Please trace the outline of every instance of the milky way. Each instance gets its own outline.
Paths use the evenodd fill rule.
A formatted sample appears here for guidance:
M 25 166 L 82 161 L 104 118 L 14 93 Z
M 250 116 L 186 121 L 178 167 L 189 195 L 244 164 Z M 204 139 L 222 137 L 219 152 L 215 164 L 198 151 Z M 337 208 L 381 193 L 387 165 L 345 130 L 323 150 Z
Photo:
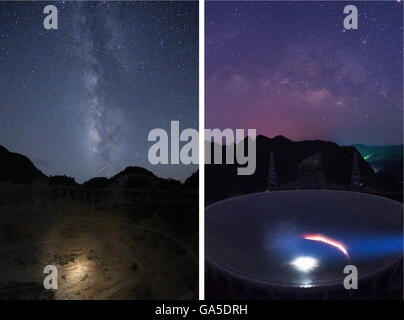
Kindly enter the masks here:
M 74 177 L 77 181 L 82 182 L 95 176 L 113 176 L 128 166 L 139 166 L 147 168 L 159 176 L 184 180 L 196 170 L 196 166 L 174 165 L 153 166 L 149 163 L 147 155 L 151 144 L 148 140 L 148 133 L 155 128 L 169 129 L 171 120 L 179 120 L 181 129 L 198 127 L 198 6 L 196 2 L 76 2 L 60 1 L 53 3 L 59 11 L 59 29 L 48 31 L 43 28 L 43 13 L 44 3 L 0 2 L 0 145 L 29 157 L 40 170 L 49 175 L 62 174 Z
M 403 69 L 402 62 L 403 33 L 402 2 L 357 2 L 359 17 L 359 30 L 345 30 L 343 26 L 345 2 L 312 2 L 294 1 L 290 2 L 206 2 L 206 123 L 209 128 L 256 128 L 258 133 L 271 137 L 281 134 L 293 140 L 316 139 L 330 140 L 342 144 L 362 143 L 367 144 L 402 144 Z
M 94 12 L 94 9 L 79 3 L 73 26 L 75 33 L 75 43 L 73 47 L 77 49 L 77 58 L 83 69 L 82 80 L 88 96 L 84 100 L 85 125 L 87 133 L 86 139 L 88 143 L 88 149 L 94 158 L 94 162 L 98 167 L 96 174 L 110 175 L 117 172 L 122 151 L 125 147 L 124 138 L 120 133 L 120 129 L 126 125 L 120 108 L 114 108 L 113 101 L 107 101 L 107 85 L 106 70 L 112 66 L 106 63 L 106 59 L 113 63 L 114 67 L 122 69 L 121 57 L 115 55 L 118 46 L 122 46 L 122 40 L 120 35 L 124 32 L 117 17 L 117 7 Z M 97 32 L 102 35 L 102 41 L 97 43 Z M 92 28 L 101 18 L 102 20 L 97 29 Z M 92 31 L 97 30 L 96 34 Z

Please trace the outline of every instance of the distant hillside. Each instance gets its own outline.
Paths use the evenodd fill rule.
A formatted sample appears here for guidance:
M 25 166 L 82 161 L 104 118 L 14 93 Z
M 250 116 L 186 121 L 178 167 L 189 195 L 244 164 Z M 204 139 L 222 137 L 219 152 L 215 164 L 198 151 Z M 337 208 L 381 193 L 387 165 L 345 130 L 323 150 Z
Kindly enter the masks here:
M 182 184 L 183 189 L 188 190 L 198 190 L 199 186 L 199 171 L 195 171 L 190 177 L 186 179 L 183 185 Z
M 140 167 L 130 166 L 126 168 L 121 172 L 110 178 L 100 177 L 96 177 L 88 180 L 81 185 L 76 183 L 74 178 L 65 176 L 52 176 L 48 177 L 39 170 L 34 165 L 27 157 L 20 154 L 10 152 L 5 148 L 0 145 L 0 182 L 10 182 L 16 184 L 23 184 L 32 183 L 39 181 L 52 185 L 56 185 L 70 187 L 82 187 L 100 189 L 108 188 L 139 189 L 177 190 L 182 188 L 189 189 L 198 188 L 198 185 L 192 182 L 194 178 L 191 179 L 192 175 L 182 186 L 181 182 L 173 179 L 166 179 L 158 177 L 148 170 Z
M 113 185 L 118 185 L 126 189 L 148 189 L 152 188 L 163 189 L 179 189 L 181 186 L 181 182 L 173 179 L 166 179 L 160 178 L 156 176 L 150 171 L 146 169 L 139 167 L 131 167 L 126 168 L 121 172 L 114 176 L 110 180 Z
M 261 135 L 256 138 L 257 161 L 255 174 L 248 176 L 237 176 L 237 170 L 238 164 L 230 165 L 217 165 L 213 164 L 205 166 L 205 188 L 206 202 L 208 203 L 231 196 L 255 192 L 266 191 L 268 184 L 268 177 L 270 153 L 273 152 L 277 178 L 279 185 L 287 185 L 293 183 L 298 177 L 299 164 L 313 156 L 320 155 L 322 164 L 321 169 L 328 184 L 338 186 L 341 188 L 349 187 L 351 178 L 353 159 L 355 148 L 351 146 L 340 146 L 333 142 L 319 141 L 306 141 L 294 142 L 282 136 L 278 136 L 272 139 Z M 363 158 L 359 156 L 358 161 L 360 171 L 361 181 L 364 187 L 378 188 L 379 187 L 392 189 L 400 187 L 390 181 L 381 181 L 370 166 Z M 213 143 L 207 142 L 207 146 L 211 147 L 213 156 Z M 226 147 L 222 146 L 224 160 Z M 245 143 L 245 140 L 239 143 Z
M 0 181 L 6 181 L 14 183 L 32 183 L 35 179 L 40 178 L 47 178 L 40 170 L 36 168 L 33 164 L 27 157 L 20 154 L 16 153 L 9 152 L 5 147 L 0 146 Z
M 403 180 L 403 145 L 370 146 L 359 144 L 354 145 L 363 157 L 371 166 L 377 173 L 396 178 L 401 181 Z

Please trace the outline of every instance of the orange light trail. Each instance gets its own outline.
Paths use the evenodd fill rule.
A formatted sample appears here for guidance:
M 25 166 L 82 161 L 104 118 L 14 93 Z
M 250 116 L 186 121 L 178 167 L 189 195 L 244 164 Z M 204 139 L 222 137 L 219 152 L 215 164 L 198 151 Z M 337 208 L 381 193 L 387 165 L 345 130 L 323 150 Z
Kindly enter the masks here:
M 322 242 L 330 245 L 333 246 L 338 249 L 342 252 L 349 258 L 349 256 L 348 252 L 346 248 L 343 244 L 339 242 L 321 235 L 312 235 L 308 234 L 303 236 L 304 239 Z

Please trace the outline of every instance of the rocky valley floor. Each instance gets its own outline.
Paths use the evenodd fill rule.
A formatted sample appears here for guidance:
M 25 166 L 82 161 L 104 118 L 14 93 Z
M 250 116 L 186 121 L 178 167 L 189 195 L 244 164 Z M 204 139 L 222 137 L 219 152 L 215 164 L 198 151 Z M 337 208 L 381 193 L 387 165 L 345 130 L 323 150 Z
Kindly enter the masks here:
M 198 264 L 196 251 L 197 243 L 197 233 L 194 240 L 179 234 L 166 222 L 161 213 L 137 216 L 134 208 L 130 214 L 116 210 L 95 210 L 92 205 L 75 201 L 67 197 L 45 201 L 36 197 L 36 206 L 29 203 L 3 203 L 0 207 L 0 299 L 192 299 L 197 297 L 197 278 Z M 42 283 L 47 274 L 43 274 L 45 265 L 55 265 L 58 271 L 58 290 L 45 290 Z

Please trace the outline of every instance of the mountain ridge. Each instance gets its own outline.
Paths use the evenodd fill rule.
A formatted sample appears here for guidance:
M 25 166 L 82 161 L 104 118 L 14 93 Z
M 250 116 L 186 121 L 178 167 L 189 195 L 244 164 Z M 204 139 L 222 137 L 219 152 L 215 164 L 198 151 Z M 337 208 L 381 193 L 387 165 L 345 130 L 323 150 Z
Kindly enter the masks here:
M 373 145 L 357 144 L 353 146 L 360 152 L 362 156 L 371 166 L 377 173 L 383 174 L 387 176 L 393 177 L 397 177 L 403 181 L 403 145 Z
M 189 177 L 182 183 L 177 180 L 169 178 L 167 179 L 158 177 L 152 172 L 144 168 L 136 166 L 129 166 L 120 172 L 110 178 L 102 177 L 93 177 L 81 184 L 76 182 L 74 178 L 64 175 L 47 176 L 39 170 L 27 156 L 17 153 L 11 152 L 0 144 L 0 168 L 3 168 L 0 172 L 0 182 L 9 182 L 15 184 L 30 184 L 40 182 L 44 182 L 52 185 L 69 186 L 80 186 L 90 188 L 96 188 L 101 189 L 110 187 L 135 188 L 143 188 L 148 189 L 152 188 L 169 189 L 179 189 L 184 185 L 187 189 L 195 185 L 187 182 L 195 173 Z
M 27 157 L 23 155 L 16 153 L 10 151 L 4 147 L 0 146 L 0 181 L 9 181 L 15 183 L 32 183 L 35 179 L 47 177 L 40 170 L 36 168 L 32 161 Z
M 205 192 L 207 204 L 209 203 L 232 196 L 264 191 L 268 189 L 268 179 L 270 154 L 273 153 L 277 181 L 280 187 L 292 189 L 301 187 L 297 186 L 293 187 L 299 176 L 298 168 L 300 163 L 311 156 L 319 154 L 322 160 L 322 168 L 327 184 L 326 188 L 349 189 L 351 180 L 354 152 L 358 152 L 358 165 L 363 188 L 374 189 L 380 188 L 397 190 L 399 186 L 396 182 L 376 174 L 370 165 L 363 158 L 354 146 L 341 146 L 334 142 L 318 140 L 293 141 L 283 136 L 278 136 L 271 138 L 262 135 L 258 135 L 255 140 L 256 146 L 256 171 L 250 176 L 241 176 L 237 175 L 238 164 L 230 164 L 226 165 L 214 164 L 205 167 Z M 222 145 L 222 163 L 225 163 L 227 149 L 235 146 Z M 211 155 L 213 156 L 213 146 L 218 144 L 207 141 L 205 146 L 211 149 Z M 251 138 L 247 137 L 237 144 L 244 143 Z

